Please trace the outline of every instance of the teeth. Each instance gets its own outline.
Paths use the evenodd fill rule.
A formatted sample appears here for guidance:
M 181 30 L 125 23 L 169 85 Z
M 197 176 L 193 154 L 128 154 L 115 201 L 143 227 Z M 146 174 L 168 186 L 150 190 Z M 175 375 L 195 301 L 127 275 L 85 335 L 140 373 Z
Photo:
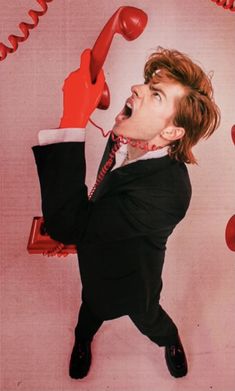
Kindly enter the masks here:
M 127 101 L 126 106 L 129 107 L 131 109 L 132 109 L 132 105 L 128 102 Z

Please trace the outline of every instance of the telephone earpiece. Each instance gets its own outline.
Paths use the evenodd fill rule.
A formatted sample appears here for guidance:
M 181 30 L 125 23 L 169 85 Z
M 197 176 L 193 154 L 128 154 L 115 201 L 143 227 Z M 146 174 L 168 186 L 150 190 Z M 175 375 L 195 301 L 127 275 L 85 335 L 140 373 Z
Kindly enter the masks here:
M 147 16 L 145 12 L 137 8 L 128 6 L 124 6 L 119 8 L 109 20 L 104 27 L 98 37 L 92 49 L 91 56 L 91 62 L 90 66 L 91 78 L 92 82 L 95 82 L 97 76 L 103 65 L 109 50 L 113 37 L 115 33 L 121 34 L 126 40 L 133 40 L 137 38 L 143 31 L 147 23 Z M 106 83 L 103 94 L 99 103 L 98 108 L 103 109 L 108 109 L 110 102 L 110 98 L 109 89 Z

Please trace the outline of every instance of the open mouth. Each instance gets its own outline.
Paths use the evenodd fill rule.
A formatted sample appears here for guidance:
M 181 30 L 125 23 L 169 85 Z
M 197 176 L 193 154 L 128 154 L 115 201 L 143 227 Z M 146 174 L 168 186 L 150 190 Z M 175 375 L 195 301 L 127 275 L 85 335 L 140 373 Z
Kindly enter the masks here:
M 123 113 L 127 118 L 131 117 L 132 113 L 132 107 L 130 103 L 128 102 L 127 102 L 124 107 L 123 112 Z
M 125 104 L 124 108 L 122 110 L 115 119 L 116 123 L 117 124 L 124 120 L 125 120 L 131 117 L 132 113 L 133 113 L 133 109 L 132 105 L 128 100 Z

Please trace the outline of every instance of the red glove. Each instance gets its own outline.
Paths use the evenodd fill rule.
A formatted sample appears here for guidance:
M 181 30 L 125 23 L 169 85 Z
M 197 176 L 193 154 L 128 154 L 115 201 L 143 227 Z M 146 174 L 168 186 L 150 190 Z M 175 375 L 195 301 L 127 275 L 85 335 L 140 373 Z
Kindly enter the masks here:
M 77 127 L 82 128 L 86 127 L 89 117 L 96 108 L 100 100 L 104 88 L 105 80 L 103 70 L 100 71 L 94 84 L 91 82 L 90 69 L 91 49 L 86 49 L 82 54 L 80 68 L 70 74 L 65 80 L 63 87 L 63 116 L 60 123 L 60 128 L 71 127 Z

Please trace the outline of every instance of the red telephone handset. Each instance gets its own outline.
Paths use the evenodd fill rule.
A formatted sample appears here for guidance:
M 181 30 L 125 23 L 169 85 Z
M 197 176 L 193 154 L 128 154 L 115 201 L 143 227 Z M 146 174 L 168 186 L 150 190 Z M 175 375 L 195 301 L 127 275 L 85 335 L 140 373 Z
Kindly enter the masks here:
M 90 66 L 91 78 L 93 82 L 95 81 L 97 76 L 103 65 L 107 55 L 113 38 L 116 33 L 120 34 L 127 40 L 133 40 L 137 38 L 143 31 L 147 23 L 147 16 L 145 12 L 137 8 L 128 6 L 124 6 L 119 8 L 109 20 L 104 27 L 98 37 L 92 49 L 91 56 L 91 64 Z M 110 98 L 109 89 L 106 83 L 98 108 L 103 109 L 108 109 L 110 102 Z
M 94 83 L 103 65 L 109 50 L 114 34 L 118 33 L 124 36 L 128 40 L 134 40 L 142 33 L 147 23 L 147 15 L 141 10 L 134 7 L 125 6 L 119 8 L 109 20 L 104 27 L 97 39 L 92 49 L 90 69 L 91 75 L 91 79 Z M 30 254 L 38 254 L 55 255 L 72 253 L 76 253 L 76 245 L 71 245 L 67 246 L 53 240 L 46 232 L 43 219 L 42 217 L 34 217 L 29 238 L 27 249 Z M 103 94 L 99 103 L 98 108 L 103 109 L 108 109 L 110 102 L 110 96 L 107 84 L 105 84 Z M 102 173 L 102 177 L 98 179 L 89 196 L 90 198 L 106 172 L 109 166 L 109 161 L 104 168 Z M 112 155 L 118 147 L 118 143 L 112 151 Z

